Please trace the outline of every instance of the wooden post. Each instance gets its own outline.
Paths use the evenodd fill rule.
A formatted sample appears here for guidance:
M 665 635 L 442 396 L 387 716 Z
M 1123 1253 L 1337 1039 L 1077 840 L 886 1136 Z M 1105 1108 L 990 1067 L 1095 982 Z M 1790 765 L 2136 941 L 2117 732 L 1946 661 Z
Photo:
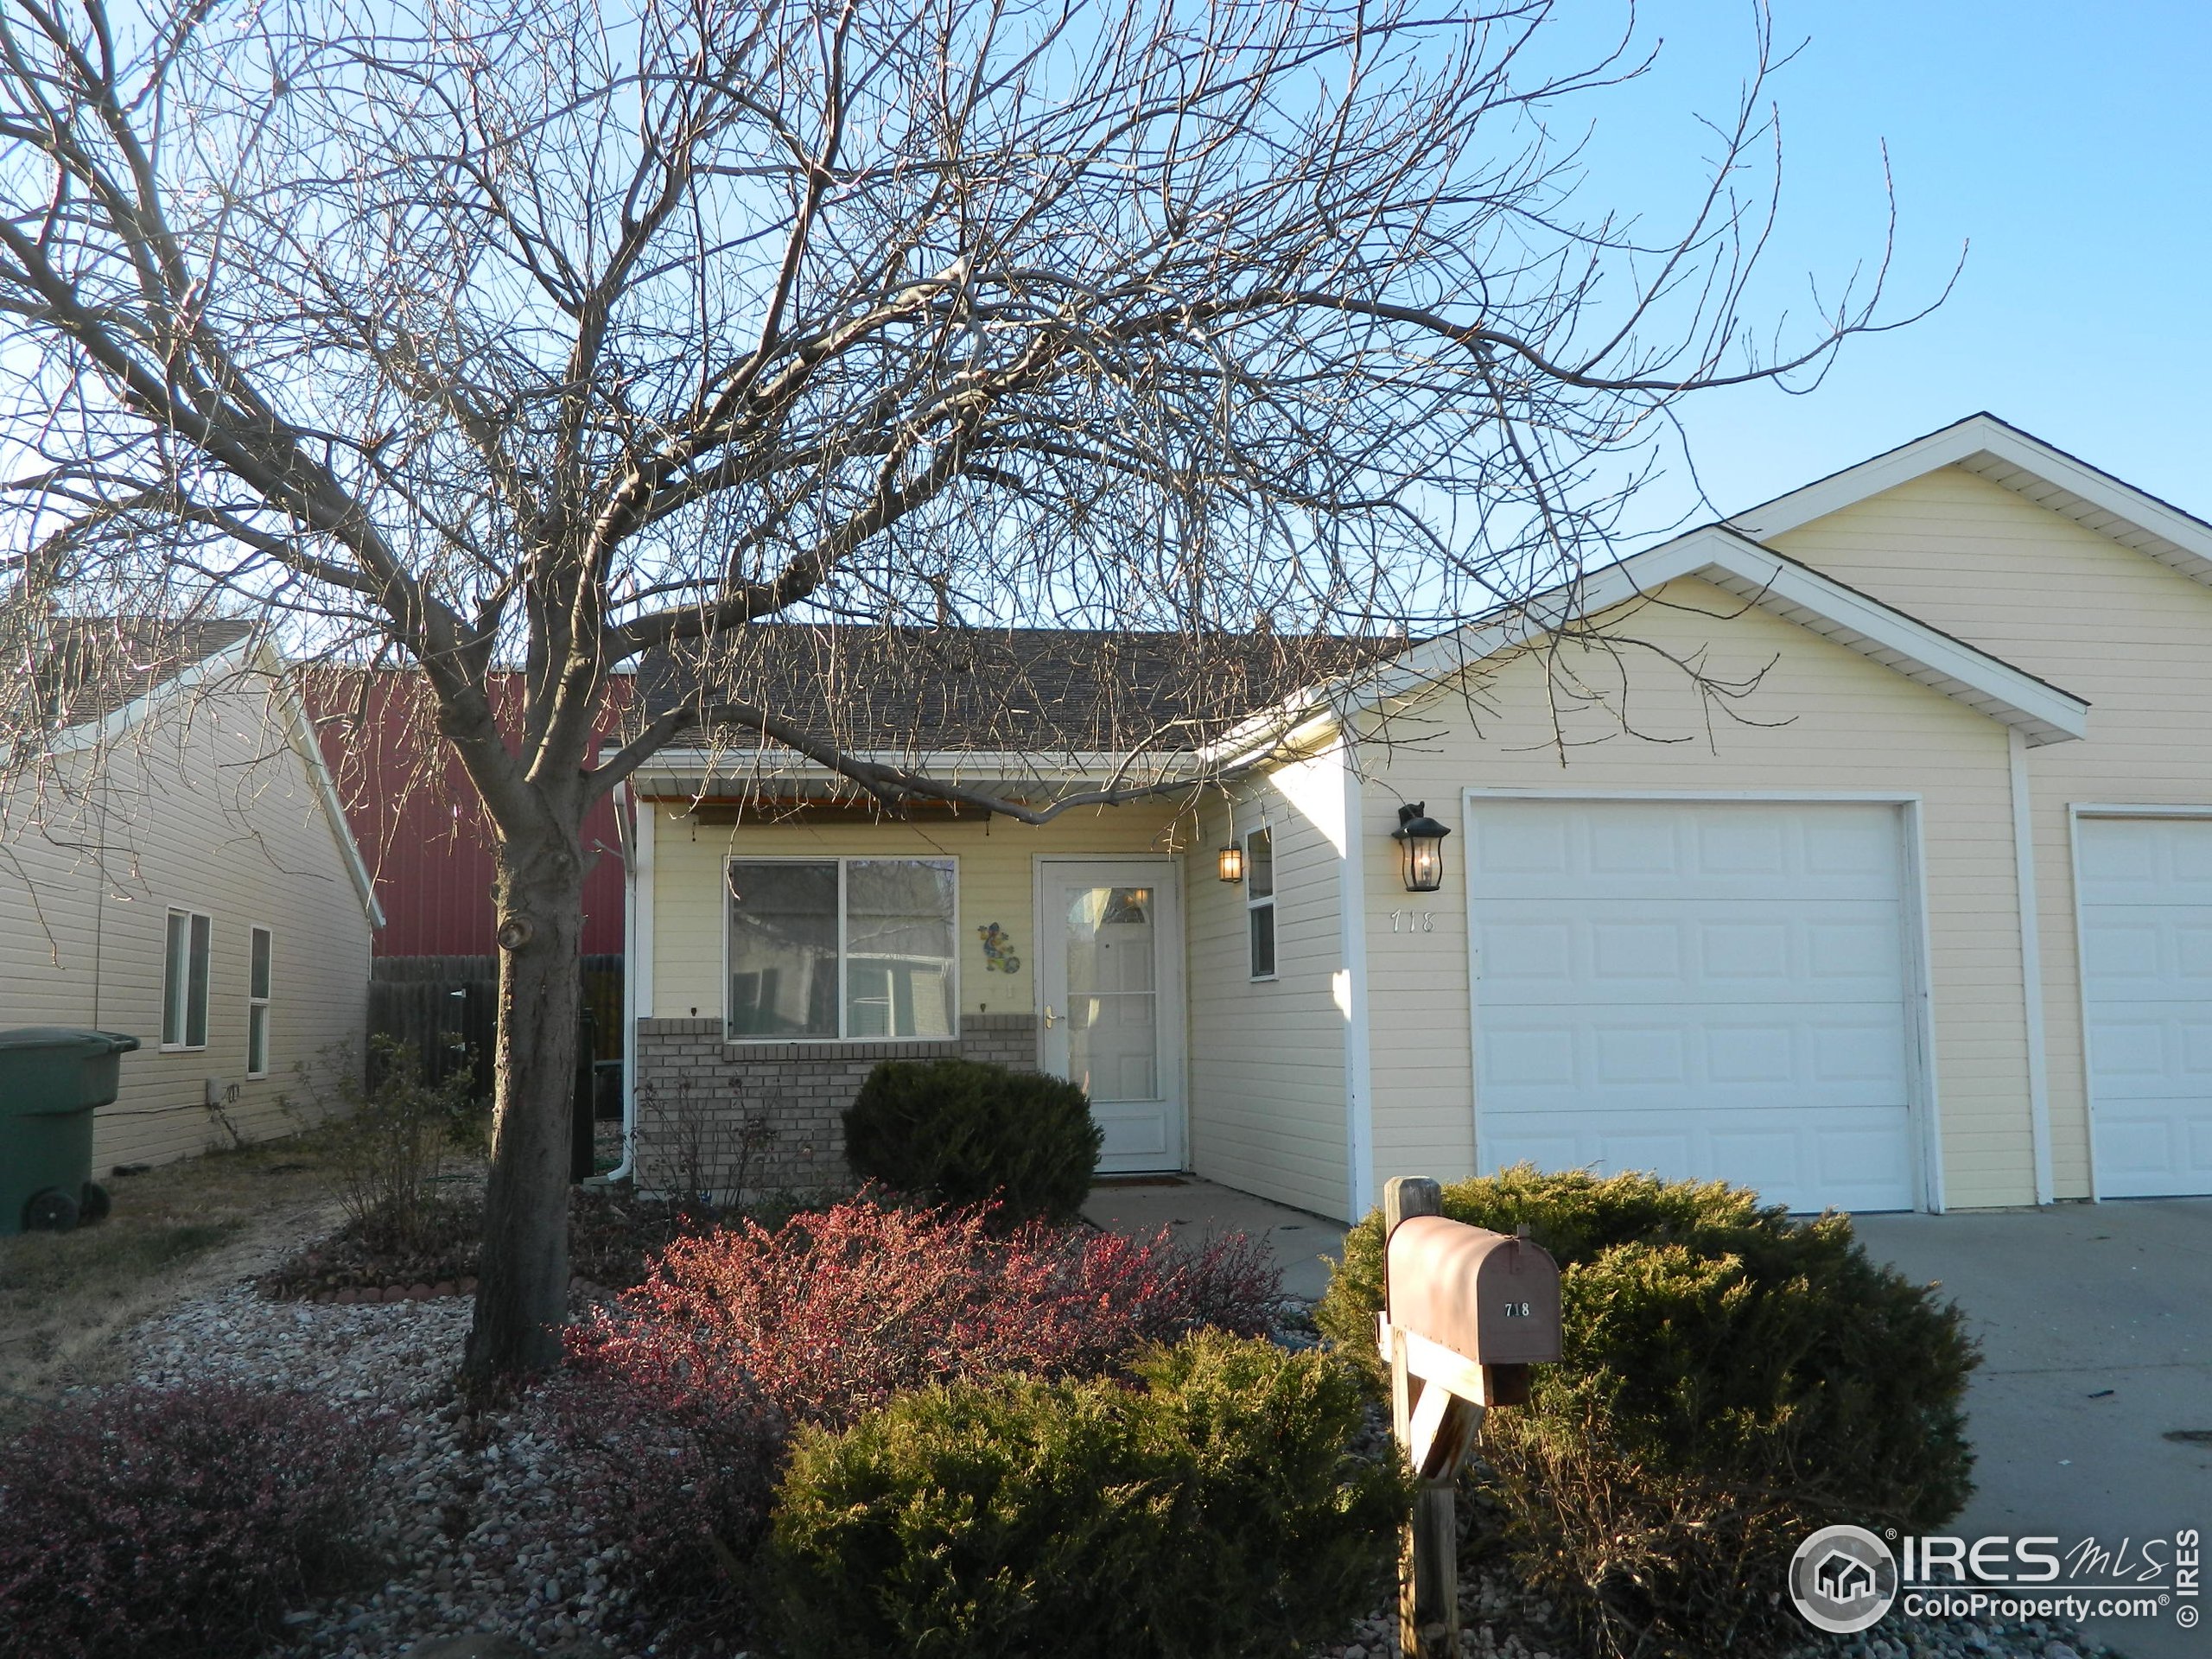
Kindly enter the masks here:
M 1413 1515 L 1402 1544 L 1399 1605 L 1400 1648 L 1406 1659 L 1458 1659 L 1460 1624 L 1458 1598 L 1455 1497 L 1457 1458 L 1443 1479 L 1422 1479 L 1417 1491 Z M 1415 1441 L 1414 1419 L 1425 1384 L 1408 1372 L 1403 1334 L 1393 1328 L 1390 1357 L 1393 1432 L 1398 1445 L 1410 1455 Z M 1408 1217 L 1440 1215 L 1440 1186 L 1433 1179 L 1395 1177 L 1386 1183 L 1383 1203 L 1386 1251 L 1389 1233 Z M 1460 1432 L 1471 1435 L 1471 1423 Z

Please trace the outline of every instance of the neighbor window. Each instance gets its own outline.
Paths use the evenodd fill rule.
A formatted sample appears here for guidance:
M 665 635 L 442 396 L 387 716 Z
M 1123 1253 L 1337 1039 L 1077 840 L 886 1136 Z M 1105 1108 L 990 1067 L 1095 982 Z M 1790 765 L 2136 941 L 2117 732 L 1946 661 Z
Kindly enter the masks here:
M 734 1040 L 931 1039 L 957 1035 L 956 879 L 951 860 L 730 860 L 727 865 L 728 1034 Z
M 1268 979 L 1276 976 L 1275 905 L 1273 876 L 1271 830 L 1262 829 L 1249 832 L 1245 838 L 1245 868 L 1249 948 L 1249 976 L 1254 979 Z
M 197 1050 L 207 1046 L 209 974 L 212 923 L 208 916 L 178 909 L 168 912 L 163 983 L 162 1047 Z
M 246 1075 L 252 1077 L 265 1077 L 270 1070 L 269 1045 L 273 939 L 270 929 L 254 925 L 250 931 Z

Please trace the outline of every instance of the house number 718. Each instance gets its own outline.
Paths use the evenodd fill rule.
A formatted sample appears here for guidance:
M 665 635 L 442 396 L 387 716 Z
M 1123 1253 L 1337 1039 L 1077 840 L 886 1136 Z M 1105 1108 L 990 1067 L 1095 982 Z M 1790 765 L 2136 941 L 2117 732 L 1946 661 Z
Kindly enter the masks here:
M 1435 930 L 1435 917 L 1433 912 L 1396 909 L 1390 912 L 1394 933 L 1433 933 Z

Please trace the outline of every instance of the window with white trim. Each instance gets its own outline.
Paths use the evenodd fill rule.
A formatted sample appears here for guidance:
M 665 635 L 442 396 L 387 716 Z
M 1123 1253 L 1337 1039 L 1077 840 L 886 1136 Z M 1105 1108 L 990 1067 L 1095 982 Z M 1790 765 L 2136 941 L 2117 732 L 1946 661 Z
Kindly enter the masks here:
M 270 1072 L 270 1027 L 273 960 L 273 936 L 270 929 L 256 925 L 250 928 L 249 973 L 246 1044 L 246 1073 L 249 1077 L 265 1077 Z
M 1249 831 L 1245 837 L 1245 889 L 1247 899 L 1250 977 L 1255 981 L 1276 977 L 1275 903 L 1273 869 L 1271 830 L 1262 828 Z
M 726 863 L 726 1033 L 731 1041 L 928 1039 L 957 1035 L 957 870 L 951 859 L 732 859 Z
M 171 1050 L 204 1049 L 207 1046 L 212 922 L 208 915 L 173 908 L 167 912 L 161 1047 Z

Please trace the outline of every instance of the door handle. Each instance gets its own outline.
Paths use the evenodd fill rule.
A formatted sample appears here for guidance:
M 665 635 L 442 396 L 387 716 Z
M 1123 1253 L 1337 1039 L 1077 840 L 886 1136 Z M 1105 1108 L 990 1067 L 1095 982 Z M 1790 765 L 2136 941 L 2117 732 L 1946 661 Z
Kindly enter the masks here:
M 1054 1027 L 1058 1022 L 1058 1018 L 1052 1006 L 1047 1004 L 1043 1010 L 1043 1022 L 1046 1028 L 1049 1030 Z

